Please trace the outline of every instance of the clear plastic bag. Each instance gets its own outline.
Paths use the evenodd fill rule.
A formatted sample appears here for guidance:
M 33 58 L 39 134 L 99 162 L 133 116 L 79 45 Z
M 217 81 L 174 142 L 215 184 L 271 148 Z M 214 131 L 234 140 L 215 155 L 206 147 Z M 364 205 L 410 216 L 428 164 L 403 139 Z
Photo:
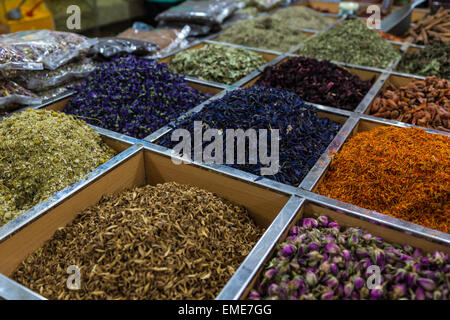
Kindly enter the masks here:
M 254 0 L 252 1 L 257 8 L 263 11 L 269 11 L 274 9 L 282 4 L 283 0 Z
M 0 61 L 0 69 L 12 69 L 31 70 L 25 66 L 29 63 L 43 64 L 45 68 L 53 70 L 65 64 L 88 50 L 90 46 L 96 43 L 97 39 L 90 39 L 74 33 L 45 30 L 39 30 L 35 31 L 23 31 L 6 35 L 0 38 L 0 47 L 2 51 L 8 53 L 4 58 L 2 54 Z M 17 63 L 22 61 L 22 65 Z
M 3 47 L 1 44 L 1 37 L 0 40 L 0 70 L 4 69 L 27 70 L 43 70 L 44 67 L 42 63 L 38 63 L 34 62 L 26 56 L 19 53 L 15 50 L 11 48 L 7 47 Z
M 220 25 L 238 9 L 238 3 L 233 0 L 218 1 L 216 0 L 211 0 L 207 1 L 186 1 L 179 5 L 171 8 L 163 12 L 156 17 L 157 21 L 166 23 L 173 22 L 179 22 L 188 24 L 213 25 Z
M 69 63 L 55 70 L 27 71 L 18 71 L 14 70 L 10 71 L 3 71 L 4 75 L 9 79 L 11 79 L 26 88 L 32 90 L 41 90 L 52 87 L 60 86 L 75 79 L 80 79 L 84 78 L 97 68 L 97 63 L 91 59 L 85 58 L 83 59 Z
M 85 80 L 80 80 L 78 79 L 65 85 L 41 91 L 36 92 L 37 95 L 42 99 L 42 103 L 46 103 L 50 101 L 54 100 L 72 91 L 75 86 L 82 83 Z
M 22 87 L 16 83 L 12 81 L 4 79 L 0 79 L 0 106 L 8 105 L 12 104 L 31 105 L 37 105 L 42 103 L 42 99 L 38 96 L 32 92 Z
M 127 54 L 141 55 L 146 56 L 155 54 L 161 48 L 157 45 L 146 41 L 133 39 L 111 38 L 100 38 L 96 44 L 91 47 L 88 54 L 96 56 L 102 56 L 108 58 L 122 54 Z

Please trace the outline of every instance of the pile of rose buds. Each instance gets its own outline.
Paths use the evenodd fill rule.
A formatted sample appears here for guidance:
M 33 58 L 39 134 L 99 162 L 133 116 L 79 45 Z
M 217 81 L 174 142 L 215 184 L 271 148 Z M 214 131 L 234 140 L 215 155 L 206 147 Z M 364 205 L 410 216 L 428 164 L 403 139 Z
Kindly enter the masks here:
M 278 245 L 276 255 L 265 268 L 262 275 L 247 298 L 253 300 L 268 299 L 315 300 L 340 299 L 344 300 L 365 299 L 375 300 L 412 299 L 422 300 L 426 299 L 449 300 L 450 272 L 450 255 L 437 251 L 432 254 L 425 254 L 407 244 L 402 246 L 385 242 L 382 238 L 374 236 L 359 228 L 349 227 L 341 227 L 335 222 L 330 222 L 327 216 L 321 216 L 316 219 L 306 218 L 289 230 L 289 235 L 284 242 Z

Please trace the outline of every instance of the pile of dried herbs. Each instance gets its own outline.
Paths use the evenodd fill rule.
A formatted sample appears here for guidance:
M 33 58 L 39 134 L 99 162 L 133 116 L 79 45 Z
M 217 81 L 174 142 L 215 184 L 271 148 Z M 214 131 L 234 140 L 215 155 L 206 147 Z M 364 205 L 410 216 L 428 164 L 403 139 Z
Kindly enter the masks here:
M 409 245 L 390 244 L 360 228 L 350 227 L 346 228 L 331 220 L 326 216 L 315 218 L 305 218 L 289 230 L 289 236 L 281 243 L 277 245 L 277 253 L 265 267 L 264 272 L 254 288 L 249 294 L 248 299 L 255 300 L 265 299 L 276 300 L 402 300 L 408 299 L 423 300 L 450 300 L 449 287 L 450 255 L 437 251 L 432 254 L 425 254 Z M 380 269 L 380 284 L 371 289 L 367 284 L 372 284 L 370 277 L 372 273 L 369 268 L 376 266 Z
M 323 195 L 411 222 L 448 233 L 450 224 L 450 137 L 432 134 L 417 128 L 382 127 L 359 133 L 344 144 L 343 148 L 334 158 L 329 169 L 322 182 L 318 185 L 317 192 Z
M 319 61 L 313 58 L 303 57 L 297 57 L 289 59 L 278 65 L 266 67 L 257 84 L 280 89 L 287 89 L 295 92 L 304 100 L 310 102 L 330 106 L 347 110 L 354 110 L 369 90 L 374 80 L 370 81 L 363 81 L 358 77 L 332 63 L 325 61 Z
M 386 41 L 376 32 L 368 28 L 364 22 L 357 20 L 345 21 L 333 28 L 325 32 L 312 37 L 306 40 L 302 49 L 298 52 L 301 55 L 358 65 L 380 68 L 384 69 L 392 62 L 401 56 L 400 52 L 392 45 Z
M 444 43 L 437 42 L 422 49 L 408 53 L 401 60 L 397 68 L 398 71 L 413 74 L 425 76 L 436 76 L 440 78 L 450 79 L 450 42 Z
M 174 183 L 166 183 L 155 186 L 145 186 L 125 191 L 119 194 L 106 196 L 96 205 L 86 210 L 69 225 L 56 231 L 52 239 L 25 260 L 12 275 L 13 279 L 46 297 L 54 299 L 214 299 L 236 270 L 264 231 L 255 225 L 245 208 L 231 203 L 211 193 L 198 188 Z M 77 265 L 81 271 L 81 290 L 68 290 L 66 286 L 67 276 L 66 269 L 71 265 Z
M 69 185 L 81 180 L 91 171 L 111 158 L 116 152 L 108 147 L 94 130 L 85 123 L 70 116 L 61 113 L 41 110 L 30 110 L 19 113 L 3 119 L 0 124 L 0 226 L 6 223 L 33 206 Z
M 166 64 L 160 64 L 156 61 L 139 58 L 131 55 L 123 55 L 99 66 L 88 76 L 82 84 L 74 87 L 76 94 L 69 102 L 63 111 L 77 116 L 94 125 L 117 132 L 138 138 L 143 138 L 162 127 L 179 116 L 207 99 L 205 95 L 188 85 L 184 77 L 170 72 Z
M 215 44 L 208 44 L 198 49 L 185 50 L 176 54 L 170 62 L 169 67 L 172 71 L 205 80 L 231 85 L 252 72 L 266 63 L 262 56 L 252 51 L 244 49 Z
M 283 9 L 274 14 L 241 21 L 236 23 L 221 33 L 218 41 L 228 42 L 247 46 L 283 52 L 286 52 L 302 42 L 307 38 L 300 30 L 302 28 L 321 30 L 332 22 L 331 21 L 313 10 L 303 7 L 293 7 L 291 8 Z
M 263 16 L 252 19 L 243 20 L 234 24 L 229 28 L 222 32 L 218 40 L 219 41 L 238 44 L 246 46 L 282 52 L 288 52 L 295 46 L 303 42 L 307 37 L 299 29 L 294 27 L 284 20 L 280 18 L 271 15 L 269 16 Z
M 243 154 L 239 151 L 234 152 L 234 159 L 227 159 L 227 143 L 233 143 L 235 149 L 236 138 L 230 140 L 225 136 L 229 129 L 256 130 L 263 129 L 267 130 L 268 147 L 267 156 L 278 158 L 280 167 L 278 172 L 273 175 L 265 175 L 265 177 L 279 182 L 297 186 L 307 174 L 334 138 L 342 125 L 327 118 L 320 118 L 313 107 L 307 105 L 293 92 L 260 86 L 256 86 L 251 88 L 239 89 L 227 93 L 224 97 L 210 102 L 198 113 L 177 123 L 175 129 L 187 129 L 193 138 L 196 134 L 195 122 L 202 122 L 202 134 L 209 128 L 218 130 L 223 139 L 223 150 L 214 152 L 223 152 L 223 162 L 232 167 L 260 176 L 262 168 L 270 167 L 261 161 L 261 156 L 250 156 L 249 139 L 245 137 L 246 149 Z M 271 129 L 279 129 L 279 154 L 274 153 L 271 146 L 272 134 Z M 172 149 L 179 142 L 173 142 L 170 134 L 166 134 L 158 143 Z M 205 139 L 202 146 L 203 150 L 208 146 L 209 142 Z M 244 164 L 238 160 L 241 156 L 245 157 Z M 193 150 L 191 155 L 191 159 L 196 159 Z M 192 138 L 191 146 L 195 143 Z M 251 157 L 254 163 L 249 162 Z
M 272 16 L 288 21 L 291 26 L 298 28 L 302 28 L 315 30 L 319 30 L 323 29 L 332 23 L 333 21 L 320 13 L 316 11 L 306 7 L 300 6 L 295 6 L 282 9 L 273 14 Z

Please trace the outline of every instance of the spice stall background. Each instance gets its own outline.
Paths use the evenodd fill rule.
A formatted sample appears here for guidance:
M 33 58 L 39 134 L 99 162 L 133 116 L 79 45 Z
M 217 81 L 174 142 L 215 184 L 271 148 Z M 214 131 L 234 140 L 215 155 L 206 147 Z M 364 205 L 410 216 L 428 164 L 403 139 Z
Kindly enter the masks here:
M 420 148 L 426 148 L 426 141 L 437 148 L 442 145 L 442 160 L 435 158 L 443 169 L 439 191 L 443 196 L 436 203 L 444 214 L 448 213 L 448 154 L 449 134 L 440 128 L 445 117 L 411 124 L 387 119 L 385 114 L 368 115 L 369 110 L 378 110 L 375 101 L 390 100 L 388 84 L 394 84 L 399 91 L 411 89 L 434 98 L 437 105 L 448 104 L 448 82 L 420 76 L 404 74 L 393 71 L 407 50 L 423 48 L 408 42 L 404 44 L 381 42 L 383 38 L 377 37 L 380 47 L 396 48 L 401 53 L 387 58 L 387 62 L 375 67 L 361 66 L 372 54 L 353 64 L 345 63 L 336 58 L 335 64 L 296 56 L 303 48 L 301 43 L 290 52 L 276 52 L 234 45 L 235 48 L 256 54 L 265 59 L 265 65 L 248 69 L 243 77 L 239 76 L 230 83 L 213 82 L 189 77 L 185 78 L 191 87 L 214 96 L 203 103 L 194 103 L 186 114 L 153 132 L 142 140 L 131 138 L 130 131 L 118 133 L 93 125 L 95 130 L 109 146 L 120 153 L 90 173 L 88 178 L 57 193 L 53 199 L 41 203 L 0 229 L 0 255 L 5 263 L 0 271 L 9 276 L 15 271 L 13 280 L 26 279 L 31 267 L 26 262 L 17 267 L 33 250 L 29 249 L 17 254 L 19 243 L 25 243 L 35 249 L 51 238 L 56 228 L 70 224 L 79 213 L 94 205 L 103 197 L 126 189 L 151 184 L 150 190 L 159 190 L 153 186 L 160 183 L 173 182 L 188 184 L 213 192 L 223 198 L 246 208 L 256 225 L 267 230 L 263 235 L 258 230 L 250 243 L 219 285 L 219 299 L 258 298 L 266 292 L 273 297 L 290 298 L 291 290 L 302 292 L 303 298 L 351 298 L 396 299 L 408 297 L 414 299 L 448 299 L 448 286 L 443 281 L 448 273 L 450 236 L 445 229 L 438 231 L 436 224 L 414 224 L 390 216 L 388 212 L 380 213 L 362 208 L 320 195 L 320 186 L 326 183 L 334 167 L 340 164 L 333 161 L 342 154 L 354 139 L 379 132 L 419 132 L 424 143 Z M 244 172 L 239 168 L 198 163 L 176 166 L 170 161 L 171 151 L 161 146 L 161 141 L 168 138 L 175 125 L 190 122 L 190 117 L 206 117 L 215 122 L 217 110 L 224 109 L 241 92 L 255 94 L 270 114 L 270 97 L 289 86 L 289 79 L 281 79 L 270 69 L 299 68 L 298 65 L 319 70 L 334 70 L 338 67 L 343 68 L 336 82 L 327 75 L 317 79 L 314 86 L 306 82 L 293 91 L 304 95 L 304 108 L 311 111 L 311 119 L 328 123 L 335 133 L 321 138 L 325 143 L 302 172 L 296 172 L 294 163 L 291 176 L 306 176 L 291 183 L 259 176 L 256 171 Z M 273 283 L 257 292 L 252 291 L 271 257 L 277 245 L 289 236 L 294 245 L 298 244 L 299 229 L 292 229 L 297 222 L 307 230 L 318 227 L 319 223 L 337 236 L 342 231 L 342 237 L 352 245 L 359 241 L 366 241 L 378 246 L 374 252 L 363 246 L 353 246 L 351 256 L 332 244 L 335 240 L 339 244 L 340 238 L 326 239 L 331 243 L 309 244 L 314 231 L 302 231 L 309 251 L 305 253 L 310 264 L 321 255 L 327 254 L 330 262 L 329 267 L 335 278 L 321 278 L 320 270 L 327 272 L 327 265 L 313 270 L 306 270 L 305 283 L 296 278 L 290 283 L 280 283 L 273 270 L 264 276 Z M 410 262 L 394 268 L 405 268 L 405 274 L 393 274 L 386 268 L 385 286 L 368 293 L 361 289 L 360 280 L 365 274 L 356 275 L 359 270 L 357 266 L 351 273 L 343 275 L 342 259 L 360 263 L 365 268 L 372 263 L 378 263 L 384 254 L 390 259 L 417 260 L 424 264 L 414 273 Z M 361 90 L 355 97 L 349 96 L 349 107 L 343 107 L 344 96 L 336 98 L 331 90 L 328 99 L 316 100 L 315 96 L 331 82 L 354 93 Z M 138 215 L 142 208 L 133 206 L 133 202 L 141 196 L 141 189 L 131 189 L 127 195 L 116 200 L 130 202 L 121 204 L 141 222 L 148 223 Z M 111 298 L 106 292 L 117 290 L 118 283 L 96 290 L 96 271 L 92 270 L 90 298 Z M 129 242 L 137 256 L 126 268 L 138 268 L 148 256 L 146 247 L 136 242 Z M 77 100 L 70 97 L 32 108 L 63 111 Z M 43 251 L 38 251 L 26 261 L 39 261 L 45 265 L 47 255 L 59 240 L 57 235 Z M 101 262 L 107 258 L 101 251 L 103 241 L 115 241 L 109 229 L 91 245 L 100 250 L 96 258 Z M 200 46 L 223 45 L 232 48 L 231 44 L 219 43 L 216 39 L 203 41 L 179 52 L 188 56 Z M 25 293 L 22 288 L 8 278 L 0 277 L 0 284 Z M 206 270 L 195 275 L 200 284 L 216 278 Z M 328 31 L 339 27 L 339 21 L 320 32 L 309 34 L 312 40 Z M 293 247 L 282 245 L 280 255 L 285 258 L 291 258 Z M 42 284 L 36 283 L 33 294 L 27 291 L 28 297 L 40 298 Z M 170 274 L 162 259 L 162 265 L 156 265 L 152 271 Z M 294 93 L 284 94 L 286 99 L 300 103 Z M 423 110 L 411 110 L 417 113 L 416 119 L 425 120 Z M 252 87 L 257 83 L 281 88 L 275 89 Z M 160 59 L 171 64 L 176 53 Z M 284 116 L 295 111 L 287 102 Z M 312 130 L 299 120 L 293 125 Z M 432 153 L 426 157 L 428 167 L 436 153 Z M 103 210 L 111 210 L 111 204 L 105 199 Z M 76 96 L 81 106 L 85 98 L 78 92 Z M 54 298 L 66 298 L 66 292 L 59 292 Z M 386 104 L 391 115 L 395 110 L 393 105 Z M 143 286 L 142 296 L 152 288 Z M 231 108 L 229 116 L 239 117 Z M 359 231 L 356 227 L 363 229 L 377 237 Z M 236 104 L 235 111 L 246 112 Z M 431 271 L 435 267 L 442 271 L 438 274 Z M 425 132 L 416 125 L 428 126 Z M 310 134 L 325 134 L 320 129 Z M 400 248 L 390 244 L 411 245 Z M 313 295 L 305 291 L 309 288 L 315 290 Z M 414 101 L 424 97 L 406 97 Z M 188 198 L 190 192 L 204 192 L 186 189 Z M 55 219 L 48 229 L 43 226 Z M 170 188 L 178 186 L 168 184 L 163 187 Z M 193 209 L 187 205 L 186 214 Z M 298 89 L 309 90 L 307 95 Z M 170 255 L 170 251 L 164 250 L 164 254 Z M 437 115 L 440 109 L 434 106 Z M 196 297 L 205 297 L 203 292 Z M 349 152 L 351 160 L 356 158 Z M 176 290 L 183 291 L 182 285 Z M 174 283 L 165 289 L 170 290 Z

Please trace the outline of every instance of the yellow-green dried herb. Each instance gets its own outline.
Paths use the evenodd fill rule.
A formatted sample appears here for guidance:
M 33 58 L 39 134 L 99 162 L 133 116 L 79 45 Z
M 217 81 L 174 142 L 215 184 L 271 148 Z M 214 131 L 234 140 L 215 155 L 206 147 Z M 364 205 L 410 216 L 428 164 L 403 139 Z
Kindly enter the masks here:
M 230 85 L 241 79 L 266 63 L 262 56 L 250 50 L 214 44 L 208 44 L 198 49 L 185 50 L 176 54 L 170 62 L 169 67 L 172 71 L 201 79 Z
M 12 275 L 13 279 L 50 299 L 214 299 L 249 253 L 264 231 L 255 225 L 245 208 L 231 203 L 211 193 L 195 187 L 173 183 L 166 183 L 155 186 L 140 187 L 104 197 L 98 204 L 86 210 L 69 225 L 56 231 L 52 239 L 36 252 L 27 257 Z M 66 284 L 68 275 L 66 271 L 71 264 L 80 267 L 81 290 L 68 290 Z
M 33 206 L 69 185 L 78 181 L 95 168 L 108 160 L 114 155 L 115 151 L 110 149 L 96 132 L 84 122 L 63 113 L 40 110 L 28 110 L 3 119 L 0 123 L 0 227 Z

